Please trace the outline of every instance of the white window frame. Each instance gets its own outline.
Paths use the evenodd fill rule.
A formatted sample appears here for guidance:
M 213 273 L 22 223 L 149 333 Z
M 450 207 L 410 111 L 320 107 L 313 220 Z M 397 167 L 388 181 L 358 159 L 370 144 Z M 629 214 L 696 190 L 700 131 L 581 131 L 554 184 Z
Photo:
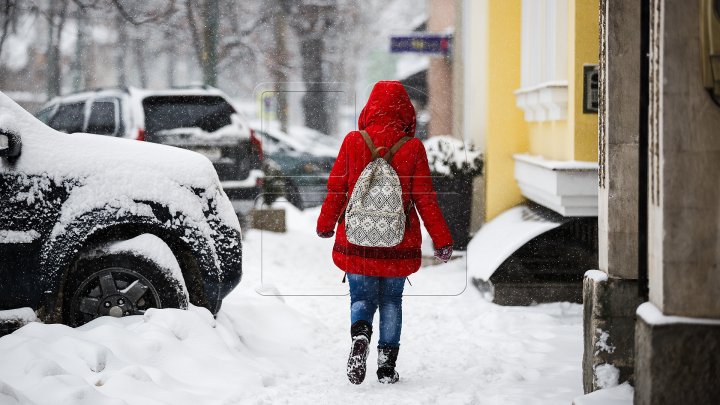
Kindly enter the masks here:
M 517 106 L 524 110 L 526 121 L 567 120 L 568 83 L 568 0 L 523 0 L 522 5 L 521 68 L 521 88 L 515 91 Z

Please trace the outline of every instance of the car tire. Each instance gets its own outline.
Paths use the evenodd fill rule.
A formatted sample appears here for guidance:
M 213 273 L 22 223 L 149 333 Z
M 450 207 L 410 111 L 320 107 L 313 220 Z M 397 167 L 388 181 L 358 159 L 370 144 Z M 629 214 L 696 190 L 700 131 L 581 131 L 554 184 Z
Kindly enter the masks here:
M 99 256 L 81 257 L 77 262 L 74 270 L 68 277 L 64 290 L 63 319 L 66 324 L 74 327 L 82 325 L 100 316 L 122 317 L 132 315 L 143 315 L 148 308 L 174 308 L 187 309 L 189 299 L 182 283 L 149 259 L 126 253 L 114 253 Z
M 289 202 L 300 210 L 304 210 L 304 204 L 300 193 L 296 185 L 290 181 L 286 179 L 285 190 L 285 195 L 288 201 Z

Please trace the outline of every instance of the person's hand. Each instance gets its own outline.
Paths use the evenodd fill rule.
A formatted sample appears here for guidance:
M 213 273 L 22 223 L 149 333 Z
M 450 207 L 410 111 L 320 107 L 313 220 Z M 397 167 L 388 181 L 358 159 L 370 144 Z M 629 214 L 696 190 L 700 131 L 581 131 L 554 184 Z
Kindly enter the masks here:
M 450 259 L 452 255 L 453 249 L 451 245 L 448 246 L 439 248 L 434 250 L 434 256 L 445 263 L 447 263 Z
M 317 235 L 322 238 L 331 238 L 335 233 L 334 231 L 324 232 L 317 231 Z

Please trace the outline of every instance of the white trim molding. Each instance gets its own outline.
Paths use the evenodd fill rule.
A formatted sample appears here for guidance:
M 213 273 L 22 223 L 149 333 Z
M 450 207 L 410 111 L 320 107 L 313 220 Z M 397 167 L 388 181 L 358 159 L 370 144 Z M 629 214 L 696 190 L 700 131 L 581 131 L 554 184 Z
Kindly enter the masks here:
M 538 121 L 559 120 L 563 120 L 567 119 L 568 91 L 568 81 L 554 81 L 552 82 L 546 82 L 541 84 L 519 89 L 514 92 L 516 96 L 516 105 L 525 111 L 525 120 L 531 122 Z
M 590 217 L 598 215 L 598 164 L 594 162 L 566 161 L 554 161 L 545 159 L 541 157 L 524 154 L 514 154 L 515 166 L 515 177 L 523 195 L 533 201 L 568 217 Z

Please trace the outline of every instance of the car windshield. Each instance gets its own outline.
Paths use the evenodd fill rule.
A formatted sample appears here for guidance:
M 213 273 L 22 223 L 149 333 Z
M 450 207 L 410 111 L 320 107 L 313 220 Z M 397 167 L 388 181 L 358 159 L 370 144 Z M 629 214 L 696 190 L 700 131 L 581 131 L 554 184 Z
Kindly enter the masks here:
M 199 128 L 207 132 L 213 132 L 232 123 L 231 115 L 236 113 L 233 107 L 221 97 L 217 96 L 151 96 L 143 99 L 143 106 L 145 117 L 145 129 L 148 134 L 155 134 L 160 131 L 181 128 Z

